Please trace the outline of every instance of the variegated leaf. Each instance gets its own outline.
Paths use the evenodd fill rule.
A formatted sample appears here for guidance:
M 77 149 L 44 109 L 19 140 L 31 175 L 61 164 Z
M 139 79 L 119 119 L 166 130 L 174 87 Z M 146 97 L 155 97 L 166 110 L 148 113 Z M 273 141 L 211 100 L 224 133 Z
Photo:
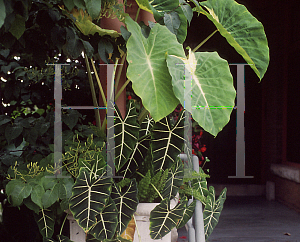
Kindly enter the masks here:
M 185 225 L 190 219 L 193 215 L 195 209 L 196 203 L 195 199 L 190 205 L 185 208 L 184 213 L 177 226 L 175 227 L 178 229 L 184 226 L 185 226 Z
M 151 211 L 150 216 L 150 237 L 153 239 L 160 239 L 171 231 L 178 224 L 184 213 L 186 206 L 187 202 L 187 198 L 185 197 L 184 197 L 179 204 L 178 204 L 172 209 L 170 209 L 170 200 L 166 199 L 162 200 L 160 204 L 158 205 Z
M 225 187 L 222 191 L 218 199 L 216 201 L 215 198 L 215 191 L 214 189 L 211 185 L 209 189 L 209 194 L 207 198 L 207 202 L 203 211 L 204 226 L 205 236 L 206 241 L 210 235 L 217 224 L 219 220 L 220 215 L 223 208 L 223 205 L 226 199 L 226 193 L 227 189 Z
M 119 189 L 115 183 L 113 185 L 111 196 L 116 205 L 118 212 L 118 223 L 117 227 L 116 232 L 121 235 L 126 228 L 131 219 L 132 216 L 136 210 L 138 204 L 137 191 L 137 184 L 135 179 L 133 179 L 127 188 L 124 192 Z
M 88 172 L 85 168 L 80 168 L 79 175 L 72 189 L 72 196 L 70 199 L 70 209 L 75 219 L 85 232 L 88 232 L 93 225 L 97 222 L 96 216 L 101 212 L 107 202 L 111 192 L 112 182 L 112 177 L 107 177 L 107 173 L 104 173 L 96 179 L 93 180 L 92 173 Z
M 153 159 L 153 163 L 154 171 L 157 172 L 160 170 L 164 170 L 168 169 L 175 163 L 178 156 L 181 152 L 183 148 L 184 144 L 184 110 L 179 115 L 178 119 L 174 126 L 172 125 L 168 116 L 157 122 L 154 125 L 151 133 L 152 139 L 151 148 Z
M 130 100 L 127 106 L 127 112 L 125 118 L 123 119 L 119 110 L 117 106 L 115 106 L 114 126 L 108 128 L 108 132 L 111 132 L 111 129 L 114 129 L 114 137 L 108 137 L 108 142 L 113 139 L 115 143 L 113 149 L 114 149 L 115 159 L 114 158 L 115 164 L 115 168 L 118 172 L 126 162 L 132 152 L 137 141 L 139 137 L 139 129 L 140 127 L 137 121 L 137 114 L 135 106 L 134 101 Z
M 51 238 L 54 232 L 54 226 L 55 222 L 54 220 L 54 216 L 53 212 L 49 209 L 41 209 L 38 215 L 36 214 L 34 214 L 39 230 L 43 237 L 43 238 L 47 238 L 47 237 Z
M 127 178 L 130 178 L 142 164 L 142 163 L 145 159 L 149 148 L 150 142 L 150 135 L 143 137 L 136 141 L 136 143 L 130 156 L 125 164 L 118 172 L 117 175 Z
M 96 217 L 97 221 L 95 225 L 93 226 L 89 232 L 91 234 L 97 239 L 101 241 L 106 239 L 110 239 L 115 235 L 115 231 L 117 227 L 118 219 L 118 214 L 116 206 L 114 202 L 111 197 L 109 197 L 108 202 L 105 206 L 105 207 Z
M 182 162 L 180 158 L 177 158 L 177 162 L 172 166 L 168 174 L 168 177 L 162 192 L 162 195 L 164 199 L 166 198 L 170 200 L 174 198 L 183 182 L 183 177 L 184 173 L 183 166 Z

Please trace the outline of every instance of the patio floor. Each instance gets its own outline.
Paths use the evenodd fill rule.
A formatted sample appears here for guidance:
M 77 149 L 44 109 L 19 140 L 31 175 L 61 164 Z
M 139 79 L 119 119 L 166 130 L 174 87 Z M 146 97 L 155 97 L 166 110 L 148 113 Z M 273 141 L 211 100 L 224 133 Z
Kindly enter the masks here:
M 276 201 L 268 201 L 263 197 L 228 197 L 225 202 L 223 210 L 221 214 L 219 222 L 210 236 L 207 242 L 300 242 L 300 214 L 295 211 Z M 178 232 L 178 242 L 188 242 L 187 233 L 184 226 Z

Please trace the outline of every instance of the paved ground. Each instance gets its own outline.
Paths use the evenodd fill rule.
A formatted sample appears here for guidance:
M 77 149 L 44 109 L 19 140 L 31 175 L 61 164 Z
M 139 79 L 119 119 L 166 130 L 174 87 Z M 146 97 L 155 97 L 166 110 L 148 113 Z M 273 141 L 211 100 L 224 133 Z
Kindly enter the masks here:
M 293 210 L 276 201 L 268 201 L 263 197 L 228 197 L 225 203 L 219 222 L 207 242 L 300 242 L 300 214 Z M 178 231 L 179 237 L 177 242 L 188 242 L 187 234 L 185 228 L 183 228 Z

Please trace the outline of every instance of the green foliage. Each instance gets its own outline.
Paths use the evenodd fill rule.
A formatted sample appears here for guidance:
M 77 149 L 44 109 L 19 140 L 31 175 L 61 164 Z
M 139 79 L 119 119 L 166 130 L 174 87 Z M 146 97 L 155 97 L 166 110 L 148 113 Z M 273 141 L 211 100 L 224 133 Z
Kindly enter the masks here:
M 149 169 L 146 174 L 139 182 L 137 187 L 138 191 L 138 196 L 139 202 L 147 201 L 147 200 L 149 193 L 149 187 L 151 184 L 151 173 Z
M 195 5 L 194 10 L 185 0 L 135 0 L 140 8 L 152 13 L 157 23 L 147 26 L 143 23 L 135 23 L 123 10 L 124 4 L 119 4 L 114 0 L 84 0 L 18 1 L 0 0 L 0 74 L 1 78 L 0 141 L 0 170 L 2 178 L 7 177 L 5 191 L 9 202 L 14 206 L 24 205 L 34 211 L 39 229 L 45 241 L 53 241 L 56 218 L 69 208 L 75 218 L 91 240 L 126 241 L 120 237 L 135 211 L 138 201 L 156 201 L 161 203 L 152 211 L 150 220 L 151 238 L 156 239 L 161 238 L 173 228 L 183 226 L 192 216 L 195 202 L 188 206 L 186 196 L 191 196 L 205 204 L 204 219 L 206 240 L 217 223 L 226 197 L 226 189 L 216 201 L 213 188 L 207 189 L 206 175 L 202 170 L 198 173 L 188 171 L 183 176 L 183 166 L 178 157 L 184 148 L 185 113 L 189 112 L 202 128 L 216 136 L 228 122 L 235 97 L 235 91 L 227 62 L 216 53 L 196 52 L 200 44 L 186 56 L 183 46 L 194 11 L 205 16 L 216 26 L 217 30 L 251 66 L 260 79 L 265 74 L 269 61 L 269 50 L 262 24 L 248 12 L 246 8 L 232 0 L 211 0 L 200 2 L 192 0 Z M 129 102 L 125 119 L 114 105 L 114 126 L 108 129 L 114 129 L 116 178 L 108 177 L 112 170 L 108 165 L 105 151 L 106 137 L 103 133 L 107 123 L 105 118 L 101 128 L 87 126 L 86 116 L 75 110 L 63 111 L 63 167 L 54 167 L 53 148 L 54 119 L 53 92 L 54 68 L 45 63 L 71 63 L 62 69 L 63 106 L 78 105 L 78 96 L 83 97 L 79 104 L 89 106 L 99 104 L 89 101 L 90 87 L 95 94 L 103 88 L 98 80 L 98 88 L 93 87 L 92 73 L 88 68 L 88 77 L 84 66 L 89 61 L 81 57 L 82 52 L 93 62 L 95 74 L 99 71 L 98 64 L 101 60 L 106 63 L 115 63 L 121 59 L 121 64 L 128 63 L 127 75 L 128 81 L 119 89 L 123 90 L 131 80 L 134 94 L 141 103 L 136 105 L 145 109 L 138 114 L 134 100 Z M 101 17 L 114 15 L 125 24 L 120 35 L 116 30 L 101 29 L 100 24 Z M 180 102 L 182 106 L 192 95 L 191 104 L 180 114 L 177 122 L 173 126 L 168 116 Z M 180 203 L 170 210 L 170 200 L 176 197 L 179 192 Z M 186 76 L 191 76 L 193 80 L 191 88 L 186 85 Z M 65 176 L 72 174 L 73 178 L 56 178 L 57 174 Z M 59 234 L 58 241 L 70 241 Z M 119 83 L 119 72 L 116 76 L 116 83 Z M 188 160 L 191 160 L 191 154 L 187 152 Z M 85 82 L 89 76 L 90 83 Z M 100 139 L 96 134 L 103 135 Z
M 105 160 L 103 152 L 105 153 L 105 144 L 102 139 L 97 137 L 94 139 L 93 135 L 90 135 L 85 142 L 80 140 L 78 134 L 73 137 L 72 141 L 69 141 L 65 146 L 65 153 L 63 156 L 63 162 L 65 166 L 68 171 L 74 178 L 78 177 L 80 168 L 84 167 L 90 171 L 94 165 L 98 162 L 104 166 Z

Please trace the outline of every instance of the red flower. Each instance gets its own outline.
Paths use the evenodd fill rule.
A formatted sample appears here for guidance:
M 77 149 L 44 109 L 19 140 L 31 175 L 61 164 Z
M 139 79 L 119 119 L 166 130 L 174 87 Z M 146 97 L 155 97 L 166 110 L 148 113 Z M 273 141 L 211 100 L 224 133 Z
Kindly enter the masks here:
M 132 98 L 130 94 L 128 97 L 128 100 L 131 100 Z
M 192 150 L 192 154 L 195 155 L 197 154 L 195 152 L 193 148 Z
M 205 146 L 207 145 L 203 145 L 203 146 L 200 150 L 201 152 L 205 152 L 206 151 L 206 147 Z
M 95 119 L 92 123 L 95 127 L 96 125 L 96 121 Z

